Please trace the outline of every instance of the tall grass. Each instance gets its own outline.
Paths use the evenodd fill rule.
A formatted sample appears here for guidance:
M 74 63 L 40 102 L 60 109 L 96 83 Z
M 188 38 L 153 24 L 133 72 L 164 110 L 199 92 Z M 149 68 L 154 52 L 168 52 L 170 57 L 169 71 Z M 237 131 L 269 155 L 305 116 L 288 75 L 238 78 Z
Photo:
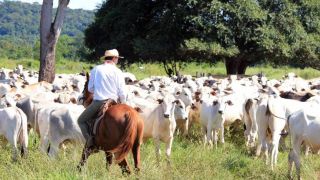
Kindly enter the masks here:
M 264 74 L 269 78 L 273 78 L 278 79 L 284 75 L 289 72 L 294 72 L 299 76 L 305 79 L 310 79 L 320 77 L 320 71 L 310 68 L 301 69 L 284 66 L 277 68 L 275 68 L 269 65 L 259 65 L 252 67 L 248 67 L 246 74 L 251 75 L 257 74 L 262 72 Z M 215 64 L 203 63 L 189 63 L 180 70 L 182 74 L 196 75 L 196 73 L 209 73 L 213 75 L 220 76 L 226 76 L 226 70 L 223 62 L 219 62 Z M 163 65 L 158 63 L 137 63 L 133 64 L 126 68 L 126 71 L 130 72 L 136 75 L 137 79 L 142 79 L 147 77 L 161 75 L 166 75 Z M 96 64 L 92 64 L 79 61 L 61 60 L 56 63 L 56 73 L 78 73 L 83 70 L 88 71 Z M 29 69 L 38 70 L 39 68 L 39 61 L 29 59 L 15 60 L 4 59 L 0 59 L 0 67 L 13 68 L 20 64 Z
M 11 152 L 9 146 L 0 147 L 0 160 L 1 158 L 0 169 L 1 179 L 128 179 L 226 179 L 287 179 L 287 158 L 288 152 L 279 152 L 278 165 L 274 171 L 271 171 L 270 166 L 266 165 L 262 159 L 256 159 L 247 153 L 243 144 L 238 142 L 242 142 L 244 138 L 227 136 L 225 145 L 219 144 L 217 149 L 212 149 L 203 146 L 199 137 L 187 138 L 176 136 L 173 143 L 170 167 L 167 163 L 164 153 L 161 153 L 161 161 L 159 166 L 156 161 L 153 141 L 150 140 L 143 144 L 141 150 L 141 172 L 138 174 L 134 174 L 128 177 L 122 176 L 120 168 L 116 165 L 112 165 L 108 172 L 106 169 L 104 153 L 100 152 L 89 157 L 89 159 L 82 172 L 78 172 L 76 167 L 80 159 L 81 147 L 79 146 L 74 147 L 70 146 L 65 154 L 61 151 L 57 159 L 51 159 L 38 151 L 38 139 L 31 135 L 30 141 L 29 156 L 27 159 L 20 159 L 16 162 L 11 162 Z M 316 179 L 320 169 L 320 157 L 316 155 L 311 155 L 307 157 L 302 156 L 302 177 L 305 179 Z M 133 162 L 131 154 L 128 162 L 133 170 Z M 162 151 L 164 152 L 164 145 L 161 145 Z M 201 131 L 197 127 L 196 131 Z

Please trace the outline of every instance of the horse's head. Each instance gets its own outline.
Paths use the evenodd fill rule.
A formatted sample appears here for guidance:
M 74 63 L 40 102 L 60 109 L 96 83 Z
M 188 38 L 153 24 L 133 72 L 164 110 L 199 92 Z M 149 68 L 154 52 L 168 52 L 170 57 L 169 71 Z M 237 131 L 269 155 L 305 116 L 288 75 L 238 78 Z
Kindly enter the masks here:
M 89 74 L 90 73 L 86 72 L 86 80 L 82 94 L 82 97 L 78 99 L 85 108 L 90 105 L 93 100 L 93 93 L 89 92 L 88 90 L 89 78 L 90 80 Z

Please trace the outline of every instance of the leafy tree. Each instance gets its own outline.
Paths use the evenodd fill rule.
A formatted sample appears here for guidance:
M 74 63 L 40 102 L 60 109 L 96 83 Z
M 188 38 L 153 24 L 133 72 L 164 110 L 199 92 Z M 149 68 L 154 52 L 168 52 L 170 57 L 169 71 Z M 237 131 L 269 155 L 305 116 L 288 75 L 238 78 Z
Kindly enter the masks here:
M 288 64 L 300 67 L 310 66 L 317 68 L 319 64 L 319 54 L 320 1 L 314 0 L 303 1 L 281 0 L 274 1 L 262 0 L 185 0 L 181 1 L 175 0 L 161 1 L 139 0 L 132 1 L 126 0 L 121 1 L 107 0 L 97 12 L 95 20 L 85 32 L 87 46 L 92 50 L 95 57 L 101 56 L 105 49 L 118 48 L 131 62 L 135 59 L 141 59 L 145 61 L 160 61 L 167 65 L 166 60 L 180 60 L 189 61 L 195 58 L 200 59 L 205 59 L 210 62 L 214 62 L 218 59 L 224 60 L 228 74 L 244 74 L 248 66 L 267 61 L 277 65 Z M 172 61 L 173 66 L 176 67 L 176 61 Z
M 94 57 L 100 57 L 106 49 L 117 48 L 127 59 L 130 63 L 137 59 L 150 60 L 154 60 L 166 63 L 165 60 L 176 59 L 180 59 L 179 52 L 184 42 L 185 38 L 188 38 L 191 24 L 189 26 L 187 20 L 183 19 L 193 8 L 186 6 L 187 2 L 174 0 L 164 1 L 137 0 L 133 1 L 129 0 L 120 1 L 112 0 L 107 0 L 97 12 L 96 15 L 95 22 L 91 24 L 85 32 L 85 43 L 93 52 Z

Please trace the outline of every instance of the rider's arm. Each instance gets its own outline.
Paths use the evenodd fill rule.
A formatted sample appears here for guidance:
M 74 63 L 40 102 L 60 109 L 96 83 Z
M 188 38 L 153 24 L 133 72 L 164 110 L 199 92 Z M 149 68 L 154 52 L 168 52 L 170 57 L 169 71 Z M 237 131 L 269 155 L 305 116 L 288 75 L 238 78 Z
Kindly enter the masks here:
M 92 93 L 94 92 L 94 85 L 95 73 L 95 69 L 96 68 L 92 69 L 90 73 L 90 77 L 88 85 L 88 91 Z

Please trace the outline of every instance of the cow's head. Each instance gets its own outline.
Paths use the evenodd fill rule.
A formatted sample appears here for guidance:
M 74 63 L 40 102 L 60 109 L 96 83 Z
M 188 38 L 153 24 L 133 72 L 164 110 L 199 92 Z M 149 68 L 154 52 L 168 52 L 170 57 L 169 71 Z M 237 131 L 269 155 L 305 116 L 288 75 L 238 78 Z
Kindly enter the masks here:
M 192 101 L 192 94 L 190 90 L 191 89 L 183 88 L 181 93 L 179 90 L 176 94 L 177 98 L 177 99 L 181 99 L 185 105 L 186 106 L 187 106 L 191 105 Z
M 176 105 L 175 106 L 174 113 L 175 119 L 178 119 L 187 120 L 188 114 L 187 114 L 185 105 L 183 101 L 179 99 L 178 99 L 176 100 L 175 101 Z
M 174 97 L 168 95 L 163 98 L 164 99 L 159 99 L 157 100 L 161 106 L 163 111 L 163 115 L 165 119 L 169 119 L 170 120 L 174 118 L 174 110 L 177 102 L 176 101 Z
M 219 99 L 220 106 L 218 110 L 218 113 L 222 115 L 227 111 L 229 110 L 227 109 L 234 105 L 233 101 L 231 100 L 233 99 L 227 98 L 227 96 L 223 97 Z

